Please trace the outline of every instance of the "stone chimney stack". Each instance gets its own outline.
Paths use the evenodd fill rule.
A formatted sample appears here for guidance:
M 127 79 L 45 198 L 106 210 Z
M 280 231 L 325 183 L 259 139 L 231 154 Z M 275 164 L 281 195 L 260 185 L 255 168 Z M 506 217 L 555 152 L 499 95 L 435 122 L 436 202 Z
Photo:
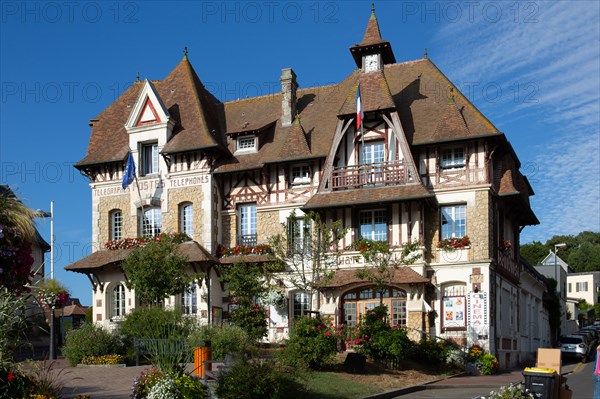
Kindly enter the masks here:
M 282 87 L 282 111 L 281 120 L 282 126 L 289 126 L 293 123 L 296 113 L 296 92 L 298 87 L 296 79 L 296 75 L 291 68 L 284 68 L 280 79 Z

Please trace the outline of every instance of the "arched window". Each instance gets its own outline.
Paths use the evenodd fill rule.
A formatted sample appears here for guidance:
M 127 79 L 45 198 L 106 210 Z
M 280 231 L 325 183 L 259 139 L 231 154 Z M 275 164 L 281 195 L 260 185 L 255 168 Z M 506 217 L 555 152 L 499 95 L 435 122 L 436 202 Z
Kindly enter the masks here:
M 123 215 L 120 209 L 116 209 L 110 212 L 110 240 L 120 240 L 123 236 Z
M 141 233 L 142 236 L 156 236 L 161 233 L 162 225 L 162 216 L 160 207 L 147 208 L 149 209 L 144 208 L 144 212 L 142 220 Z
M 111 295 L 111 299 L 110 303 L 111 305 L 110 318 L 121 318 L 125 316 L 125 288 L 122 284 L 118 284 L 112 290 Z
M 197 297 L 196 284 L 191 283 L 188 287 L 183 293 L 181 297 L 182 300 L 181 303 L 183 314 L 189 315 L 193 315 L 197 314 Z
M 179 228 L 180 232 L 186 233 L 190 238 L 193 238 L 193 207 L 192 203 L 182 203 L 179 208 Z
M 364 287 L 347 292 L 342 296 L 343 318 L 344 322 L 349 326 L 356 326 L 361 317 L 364 317 L 367 311 L 380 305 L 380 293 L 373 287 Z M 406 299 L 406 291 L 397 288 L 389 287 L 382 293 L 383 303 L 388 309 L 388 317 L 389 321 L 392 326 L 405 326 L 407 322 Z

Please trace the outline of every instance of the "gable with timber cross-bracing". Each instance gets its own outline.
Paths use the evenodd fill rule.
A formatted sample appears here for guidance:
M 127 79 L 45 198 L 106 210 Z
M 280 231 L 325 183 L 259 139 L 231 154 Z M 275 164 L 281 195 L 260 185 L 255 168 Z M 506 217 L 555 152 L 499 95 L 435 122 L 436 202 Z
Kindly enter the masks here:
M 228 210 L 235 209 L 237 203 L 254 202 L 261 207 L 270 203 L 270 195 L 268 187 L 268 177 L 261 171 L 250 171 L 245 173 L 226 175 L 222 177 L 223 193 L 223 208 Z

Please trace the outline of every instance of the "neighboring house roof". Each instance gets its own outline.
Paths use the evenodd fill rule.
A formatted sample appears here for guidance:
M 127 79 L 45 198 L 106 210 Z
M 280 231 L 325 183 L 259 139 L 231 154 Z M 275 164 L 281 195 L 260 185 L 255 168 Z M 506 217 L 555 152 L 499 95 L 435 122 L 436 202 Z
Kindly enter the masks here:
M 85 257 L 65 267 L 64 269 L 86 274 L 94 272 L 98 269 L 119 264 L 135 249 L 130 248 L 128 249 L 120 249 L 114 250 L 104 249 L 96 251 Z M 205 262 L 217 262 L 214 257 L 199 244 L 194 241 L 190 241 L 178 245 L 180 255 L 184 256 L 190 263 L 194 262 L 198 263 Z
M 322 286 L 324 288 L 334 288 L 347 287 L 353 285 L 362 285 L 369 282 L 367 279 L 361 279 L 356 276 L 356 273 L 361 269 L 346 269 L 342 270 L 337 270 L 334 275 L 333 278 Z M 401 267 L 394 270 L 391 280 L 391 284 L 405 284 L 422 283 L 420 284 L 430 283 L 430 279 L 422 276 L 409 267 Z

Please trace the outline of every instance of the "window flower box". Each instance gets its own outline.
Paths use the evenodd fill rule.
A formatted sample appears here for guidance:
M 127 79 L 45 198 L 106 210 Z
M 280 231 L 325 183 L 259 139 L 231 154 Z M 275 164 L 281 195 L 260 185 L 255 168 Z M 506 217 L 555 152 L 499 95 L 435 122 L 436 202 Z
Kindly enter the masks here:
M 437 248 L 446 251 L 454 251 L 458 249 L 463 249 L 469 247 L 471 243 L 469 237 L 465 235 L 466 236 L 460 237 L 452 237 L 441 240 L 437 245 Z

